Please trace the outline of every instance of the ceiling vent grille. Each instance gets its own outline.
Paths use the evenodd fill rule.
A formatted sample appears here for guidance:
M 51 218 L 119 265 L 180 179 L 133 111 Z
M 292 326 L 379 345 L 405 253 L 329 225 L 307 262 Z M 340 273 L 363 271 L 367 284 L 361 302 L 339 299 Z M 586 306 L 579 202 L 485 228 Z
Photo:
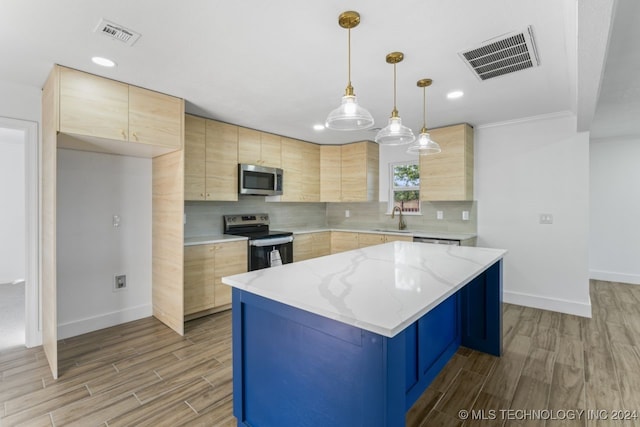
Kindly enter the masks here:
M 487 41 L 478 46 L 458 53 L 460 57 L 471 69 L 480 80 L 485 80 L 522 70 L 539 66 L 540 63 L 531 26 L 528 26 L 524 31 L 509 33 Z
M 140 38 L 141 34 L 137 33 L 118 24 L 102 19 L 94 30 L 95 33 L 98 33 L 110 38 L 124 43 L 129 46 L 131 46 Z

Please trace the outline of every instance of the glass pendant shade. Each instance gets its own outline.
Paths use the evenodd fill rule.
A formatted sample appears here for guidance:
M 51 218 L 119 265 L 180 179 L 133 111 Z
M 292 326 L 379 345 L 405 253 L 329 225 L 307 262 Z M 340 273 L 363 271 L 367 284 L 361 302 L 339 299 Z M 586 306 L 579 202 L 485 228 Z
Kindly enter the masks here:
M 392 52 L 386 56 L 386 62 L 394 65 L 394 79 L 393 92 L 394 106 L 388 125 L 380 130 L 375 137 L 375 142 L 381 145 L 387 145 L 391 146 L 408 144 L 415 141 L 415 136 L 410 128 L 402 125 L 402 121 L 398 114 L 398 111 L 396 107 L 396 83 L 397 79 L 396 72 L 396 64 L 402 61 L 404 57 L 403 52 Z
M 423 129 L 415 143 L 410 146 L 407 150 L 407 154 L 412 154 L 427 155 L 440 153 L 441 151 L 439 144 L 431 139 L 429 133 L 428 134 L 424 128 Z
M 407 154 L 412 154 L 427 155 L 440 153 L 441 151 L 439 144 L 431 139 L 426 127 L 426 88 L 432 84 L 432 79 L 422 79 L 417 82 L 417 86 L 423 89 L 423 126 L 416 142 L 407 148 Z
M 326 120 L 326 127 L 330 129 L 347 131 L 352 130 L 368 129 L 374 125 L 374 120 L 371 114 L 365 109 L 358 104 L 355 95 L 346 95 L 342 97 L 342 102 L 340 106 L 332 111 L 331 111 Z
M 361 130 L 371 128 L 374 124 L 374 120 L 371 114 L 357 103 L 356 97 L 351 82 L 351 29 L 356 27 L 360 22 L 360 14 L 354 11 L 346 11 L 341 14 L 338 19 L 338 24 L 343 28 L 348 29 L 348 83 L 340 106 L 329 113 L 325 123 L 326 128 L 334 130 L 346 131 Z
M 389 146 L 409 144 L 415 140 L 415 136 L 410 128 L 403 125 L 400 117 L 396 116 L 392 116 L 389 120 L 389 124 L 378 132 L 375 138 L 375 142 L 381 145 L 389 145 Z

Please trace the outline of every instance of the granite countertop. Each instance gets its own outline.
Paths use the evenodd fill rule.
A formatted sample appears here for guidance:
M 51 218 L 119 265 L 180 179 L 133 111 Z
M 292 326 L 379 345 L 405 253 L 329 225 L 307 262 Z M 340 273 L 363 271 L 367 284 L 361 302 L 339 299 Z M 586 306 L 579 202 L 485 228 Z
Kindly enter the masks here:
M 418 244 L 410 242 L 393 242 L 374 246 L 222 278 L 223 283 L 306 311 L 389 337 L 394 336 L 462 287 L 506 254 L 506 250 L 485 248 Z
M 221 234 L 217 235 L 210 235 L 190 237 L 184 239 L 184 246 L 200 245 L 204 244 L 223 243 L 227 242 L 247 240 L 248 238 L 244 236 L 238 236 L 232 235 Z

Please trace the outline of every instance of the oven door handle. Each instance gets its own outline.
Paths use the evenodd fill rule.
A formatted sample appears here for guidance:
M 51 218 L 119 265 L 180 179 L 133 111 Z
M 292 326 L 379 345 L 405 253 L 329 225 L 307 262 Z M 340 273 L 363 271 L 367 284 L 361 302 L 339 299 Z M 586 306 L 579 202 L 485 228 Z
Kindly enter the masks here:
M 261 247 L 278 245 L 293 242 L 294 239 L 293 236 L 286 236 L 284 237 L 270 238 L 264 239 L 250 240 L 249 243 L 250 246 Z

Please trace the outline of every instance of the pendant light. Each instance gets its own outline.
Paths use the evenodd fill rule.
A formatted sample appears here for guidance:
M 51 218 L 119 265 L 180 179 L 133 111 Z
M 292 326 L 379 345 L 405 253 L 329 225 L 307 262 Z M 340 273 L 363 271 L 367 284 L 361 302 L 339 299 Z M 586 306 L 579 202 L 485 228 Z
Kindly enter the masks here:
M 403 52 L 391 52 L 386 57 L 386 63 L 393 64 L 394 70 L 394 105 L 388 125 L 377 133 L 375 140 L 378 143 L 382 145 L 401 145 L 408 144 L 414 141 L 415 137 L 411 129 L 405 126 L 403 126 L 396 107 L 396 64 L 402 61 L 404 57 Z
M 441 149 L 438 143 L 432 140 L 426 128 L 426 88 L 432 84 L 432 80 L 427 78 L 428 79 L 422 79 L 417 82 L 417 86 L 423 88 L 423 126 L 418 137 L 417 141 L 410 146 L 407 151 L 408 154 L 415 154 L 424 155 L 435 154 L 441 152 Z
M 371 114 L 357 103 L 353 87 L 351 84 L 351 29 L 356 27 L 360 22 L 360 16 L 358 12 L 352 11 L 346 11 L 339 15 L 338 23 L 341 27 L 348 29 L 348 83 L 340 106 L 334 110 L 330 112 L 326 120 L 325 126 L 330 129 L 343 131 L 368 129 L 374 125 L 374 120 Z

